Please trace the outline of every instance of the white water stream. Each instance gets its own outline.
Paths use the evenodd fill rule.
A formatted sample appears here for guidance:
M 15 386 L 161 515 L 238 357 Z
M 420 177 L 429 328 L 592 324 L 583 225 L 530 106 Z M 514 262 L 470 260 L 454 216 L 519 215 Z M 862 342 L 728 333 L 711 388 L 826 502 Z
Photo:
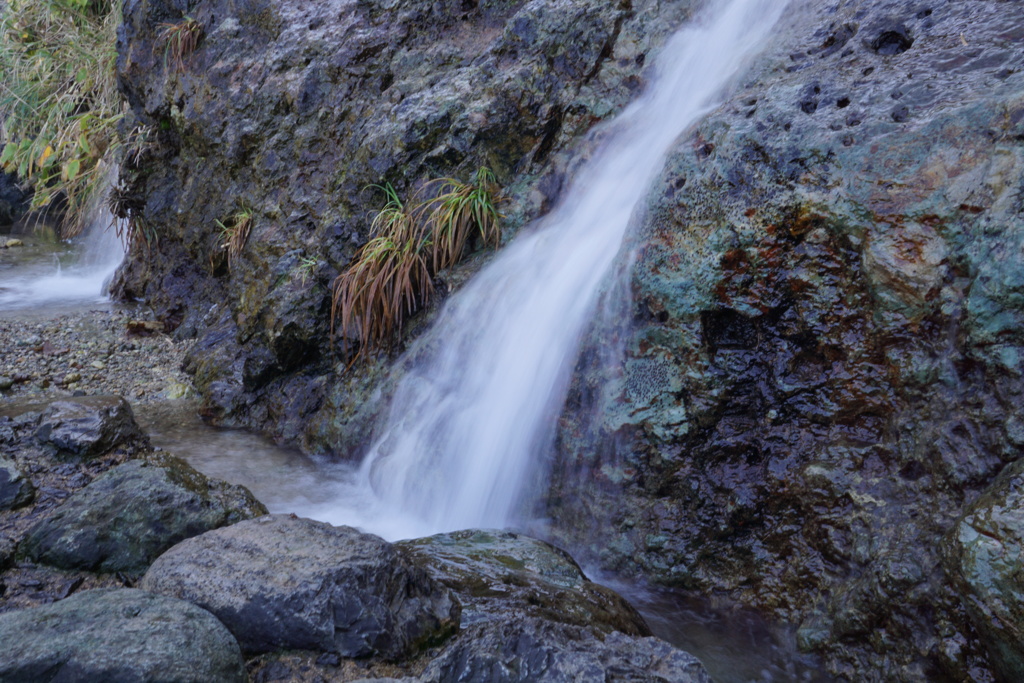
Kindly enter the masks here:
M 75 244 L 63 243 L 54 244 L 34 235 L 20 237 L 25 246 L 11 248 L 0 259 L 0 316 L 5 310 L 29 315 L 33 310 L 44 311 L 48 315 L 108 301 L 107 286 L 124 257 L 124 249 L 112 225 L 114 219 L 103 201 L 98 201 L 81 235 L 74 240 Z M 110 181 L 117 176 L 115 169 L 110 172 Z
M 548 451 L 584 330 L 594 314 L 598 295 L 618 257 L 625 234 L 674 140 L 720 102 L 732 81 L 768 38 L 787 0 L 729 0 L 675 35 L 659 55 L 648 91 L 605 128 L 603 145 L 576 175 L 563 201 L 553 212 L 525 230 L 445 306 L 436 323 L 418 344 L 413 368 L 399 383 L 390 408 L 390 416 L 352 483 L 333 503 L 300 511 L 325 521 L 357 525 L 393 540 L 470 527 L 506 527 L 512 522 L 527 482 Z

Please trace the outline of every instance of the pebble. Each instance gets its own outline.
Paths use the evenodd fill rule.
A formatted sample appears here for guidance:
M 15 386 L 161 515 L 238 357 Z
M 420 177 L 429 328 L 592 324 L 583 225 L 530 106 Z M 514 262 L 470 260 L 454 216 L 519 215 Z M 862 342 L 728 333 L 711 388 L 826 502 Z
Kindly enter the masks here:
M 10 349 L 12 353 L 0 353 L 0 391 L 4 392 L 2 400 L 25 398 L 33 400 L 50 400 L 78 393 L 123 395 L 136 403 L 164 400 L 164 386 L 174 387 L 173 395 L 183 396 L 191 394 L 191 379 L 181 370 L 182 360 L 191 342 L 173 342 L 161 330 L 145 337 L 131 337 L 126 323 L 141 319 L 140 310 L 129 311 L 113 309 L 85 311 L 55 315 L 50 319 L 6 317 L 0 327 L 0 349 Z M 157 367 L 160 382 L 154 385 L 154 371 Z
M 15 239 L 11 238 L 13 239 L 8 239 L 5 243 L 5 248 L 20 247 L 24 245 L 23 241 L 19 239 Z

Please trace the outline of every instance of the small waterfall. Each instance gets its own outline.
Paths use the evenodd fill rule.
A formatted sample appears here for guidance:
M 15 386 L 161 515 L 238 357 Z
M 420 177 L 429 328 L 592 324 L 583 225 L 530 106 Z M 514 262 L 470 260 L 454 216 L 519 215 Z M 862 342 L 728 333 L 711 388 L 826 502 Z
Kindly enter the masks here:
M 412 368 L 397 386 L 386 425 L 362 463 L 356 485 L 332 510 L 318 510 L 313 515 L 332 522 L 355 524 L 390 538 L 416 536 L 469 527 L 503 527 L 509 525 L 522 498 L 524 486 L 549 449 L 584 330 L 594 314 L 599 294 L 617 259 L 626 230 L 675 139 L 718 104 L 731 80 L 767 38 L 786 4 L 785 0 L 731 0 L 674 36 L 659 56 L 648 91 L 603 130 L 604 144 L 576 176 L 563 201 L 552 213 L 526 229 L 445 306 L 434 326 L 419 343 Z
M 51 308 L 86 305 L 107 301 L 107 287 L 125 254 L 124 247 L 117 236 L 114 224 L 115 219 L 107 207 L 105 190 L 89 213 L 88 223 L 82 233 L 69 247 L 58 250 L 23 247 L 25 253 L 15 253 L 17 259 L 10 268 L 0 271 L 0 310 L 25 310 L 41 307 Z M 107 171 L 109 188 L 117 176 L 117 167 Z

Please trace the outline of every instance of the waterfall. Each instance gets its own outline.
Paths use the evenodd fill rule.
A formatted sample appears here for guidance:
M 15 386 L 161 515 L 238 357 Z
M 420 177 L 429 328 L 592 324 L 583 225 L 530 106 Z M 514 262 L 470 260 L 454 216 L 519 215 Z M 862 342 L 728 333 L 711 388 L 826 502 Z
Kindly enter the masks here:
M 114 226 L 115 219 L 107 207 L 105 190 L 89 211 L 89 218 L 80 238 L 58 250 L 47 249 L 33 250 L 29 247 L 23 247 L 24 255 L 19 254 L 14 267 L 0 271 L 0 310 L 25 310 L 46 306 L 47 310 L 93 304 L 107 300 L 107 287 L 125 254 L 124 248 L 117 236 Z M 106 172 L 107 187 L 111 186 L 118 173 L 116 166 Z
M 582 336 L 595 311 L 598 296 L 615 263 L 632 218 L 677 137 L 718 104 L 731 80 L 767 38 L 786 4 L 785 0 L 729 0 L 675 35 L 658 56 L 648 91 L 605 127 L 602 146 L 577 174 L 558 207 L 523 232 L 444 306 L 435 324 L 418 343 L 410 371 L 398 382 L 386 422 L 358 472 L 356 486 L 331 510 L 314 513 L 323 520 L 358 525 L 390 538 L 416 536 L 469 527 L 508 527 L 522 498 L 524 485 L 549 450 Z

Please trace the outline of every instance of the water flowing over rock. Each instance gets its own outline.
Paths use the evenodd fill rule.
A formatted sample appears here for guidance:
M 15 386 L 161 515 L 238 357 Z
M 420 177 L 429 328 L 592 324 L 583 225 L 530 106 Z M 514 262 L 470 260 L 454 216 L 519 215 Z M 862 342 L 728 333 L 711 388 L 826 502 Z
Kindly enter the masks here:
M 187 602 L 131 589 L 104 589 L 84 592 L 52 605 L 0 614 L 0 640 L 4 645 L 4 655 L 0 659 L 0 681 L 75 681 L 79 683 L 108 683 L 114 681 L 164 681 L 170 683 L 189 683 L 199 681 L 243 682 L 248 680 L 238 645 L 221 623 L 209 613 Z
M 134 162 L 123 167 L 121 186 L 151 242 L 140 240 L 118 279 L 120 296 L 145 299 L 178 337 L 198 336 L 188 363 L 209 417 L 270 432 L 275 438 L 303 441 L 309 450 L 348 453 L 365 444 L 377 406 L 368 401 L 384 364 L 370 362 L 345 373 L 337 354 L 350 348 L 350 340 L 328 341 L 330 282 L 365 240 L 380 198 L 367 185 L 387 181 L 406 198 L 422 180 L 449 175 L 465 179 L 480 166 L 490 166 L 512 199 L 503 208 L 509 233 L 549 208 L 562 192 L 570 162 L 567 152 L 597 122 L 620 110 L 643 86 L 645 59 L 690 12 L 691 0 L 645 0 L 623 4 L 593 0 L 352 2 L 345 0 L 318 3 L 217 0 L 196 5 L 192 16 L 203 28 L 203 39 L 179 69 L 165 60 L 164 25 L 183 21 L 178 2 L 129 0 L 124 7 L 125 24 L 119 43 L 119 77 L 136 121 L 149 133 Z M 252 209 L 254 222 L 245 248 L 229 269 L 217 224 L 241 208 Z M 465 273 L 442 275 L 458 282 Z
M 257 653 L 285 649 L 310 649 L 337 653 L 346 657 L 380 656 L 399 659 L 444 639 L 458 628 L 460 608 L 449 593 L 384 540 L 348 527 L 339 527 L 286 515 L 270 515 L 213 531 L 178 544 L 155 562 L 140 582 L 140 588 L 192 601 L 216 615 L 238 639 L 246 653 Z
M 800 647 L 823 655 L 830 674 L 847 680 L 871 671 L 889 680 L 961 680 L 990 669 L 988 656 L 939 562 L 939 541 L 962 511 L 1022 446 L 1022 274 L 1024 158 L 1024 18 L 1019 3 L 950 1 L 924 6 L 901 2 L 821 3 L 798 17 L 729 101 L 678 142 L 650 196 L 647 218 L 632 237 L 636 248 L 631 325 L 596 331 L 580 365 L 563 419 L 550 509 L 561 545 L 588 538 L 589 557 L 609 569 L 728 598 L 798 626 Z M 598 361 L 621 338 L 623 362 L 609 371 Z

